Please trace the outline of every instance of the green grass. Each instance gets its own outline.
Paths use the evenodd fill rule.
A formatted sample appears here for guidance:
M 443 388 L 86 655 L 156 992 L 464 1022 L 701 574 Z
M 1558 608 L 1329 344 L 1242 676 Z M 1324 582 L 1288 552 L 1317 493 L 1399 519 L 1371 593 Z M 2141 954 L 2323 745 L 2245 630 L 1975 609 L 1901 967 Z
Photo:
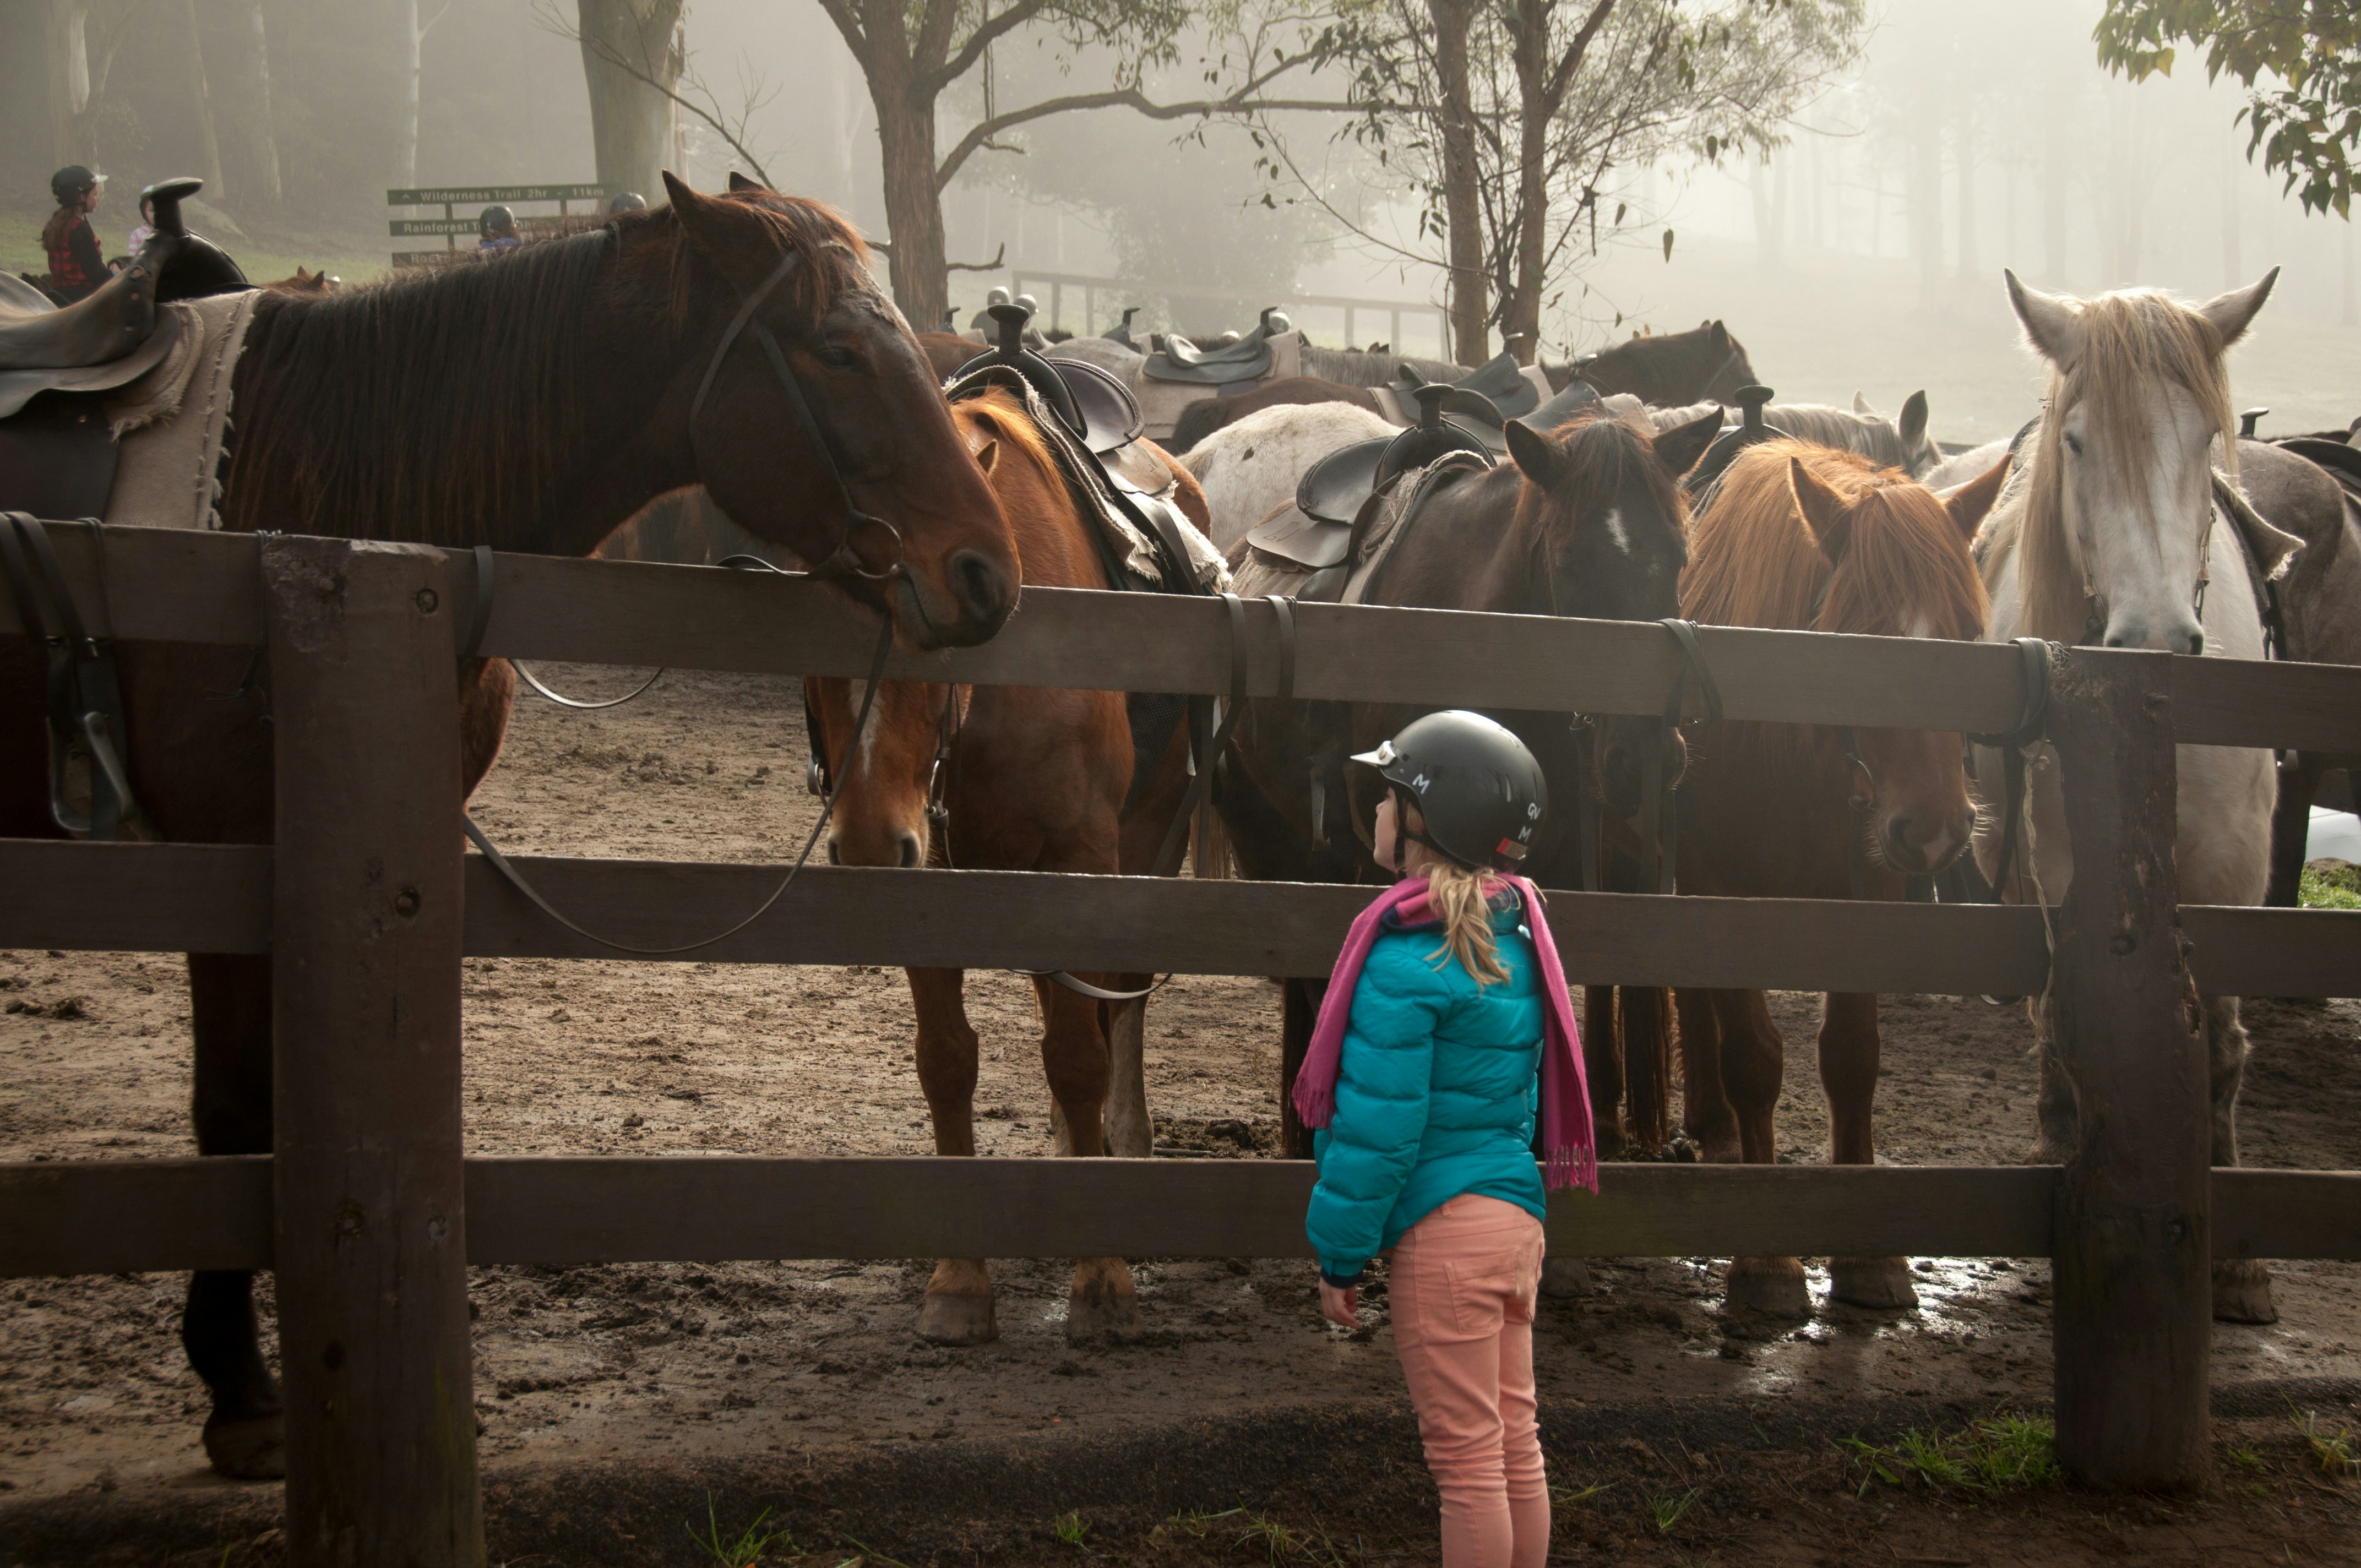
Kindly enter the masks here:
M 1078 1510 L 1071 1510 L 1052 1520 L 1051 1529 L 1056 1539 L 1063 1544 L 1080 1550 L 1083 1546 L 1091 1529 L 1090 1525 L 1081 1518 Z
M 1955 1431 L 1906 1431 L 1892 1445 L 1872 1444 L 1854 1436 L 1839 1442 L 1861 1475 L 1860 1492 L 1863 1496 L 1879 1480 L 1898 1486 L 1915 1481 L 1937 1488 L 1989 1495 L 2052 1484 L 2061 1478 L 2054 1450 L 2054 1427 L 2048 1419 L 1999 1417 Z
M 1285 1568 L 1289 1564 L 1308 1564 L 1314 1568 L 1346 1568 L 1350 1561 L 1331 1539 L 1316 1530 L 1290 1527 L 1271 1517 L 1242 1509 L 1236 1511 L 1246 1526 L 1235 1541 L 1237 1548 L 1259 1547 L 1271 1568 Z
M 794 1556 L 801 1554 L 793 1539 L 785 1530 L 765 1530 L 763 1526 L 771 1510 L 766 1508 L 735 1537 L 725 1539 L 718 1522 L 718 1495 L 708 1492 L 708 1519 L 706 1532 L 700 1535 L 692 1523 L 685 1527 L 691 1540 L 718 1568 L 757 1568 L 768 1555 Z
M 2356 1453 L 2354 1433 L 2349 1428 L 2329 1426 L 2314 1410 L 2297 1410 L 2290 1402 L 2290 1416 L 2307 1445 L 2312 1464 L 2326 1475 L 2341 1478 L 2361 1473 L 2361 1453 Z
M 1703 1487 L 1692 1487 L 1687 1492 L 1678 1495 L 1665 1494 L 1652 1497 L 1649 1502 L 1650 1521 L 1659 1535 L 1670 1535 L 1703 1493 Z
M 2323 860 L 2308 863 L 2301 872 L 2300 903 L 2305 908 L 2361 909 L 2361 868 L 2344 861 Z

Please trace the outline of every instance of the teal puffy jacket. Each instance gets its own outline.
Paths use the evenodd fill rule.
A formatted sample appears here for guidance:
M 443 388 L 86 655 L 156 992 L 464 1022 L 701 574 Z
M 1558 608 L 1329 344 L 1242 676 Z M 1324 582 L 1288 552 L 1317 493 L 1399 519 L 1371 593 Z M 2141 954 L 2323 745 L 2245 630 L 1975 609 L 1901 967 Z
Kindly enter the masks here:
M 1444 949 L 1440 924 L 1399 927 L 1390 915 L 1368 954 L 1351 1003 L 1331 1123 L 1314 1140 L 1319 1176 L 1305 1223 L 1325 1278 L 1339 1285 L 1356 1279 L 1369 1257 L 1391 1246 L 1415 1223 L 1453 1197 L 1474 1192 L 1499 1199 L 1545 1217 L 1544 1191 L 1532 1149 L 1543 1013 L 1537 962 L 1515 894 L 1494 911 L 1495 947 L 1510 980 L 1483 987 Z

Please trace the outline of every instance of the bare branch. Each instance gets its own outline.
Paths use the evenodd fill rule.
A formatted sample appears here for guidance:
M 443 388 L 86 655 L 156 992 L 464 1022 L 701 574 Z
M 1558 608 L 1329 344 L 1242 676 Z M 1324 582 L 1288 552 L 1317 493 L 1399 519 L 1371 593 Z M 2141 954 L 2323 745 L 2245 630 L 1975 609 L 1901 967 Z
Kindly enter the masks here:
M 576 22 L 569 22 L 555 9 L 554 0 L 536 0 L 534 10 L 543 27 L 595 51 L 601 61 L 656 92 L 710 127 L 752 170 L 754 178 L 766 188 L 773 185 L 762 160 L 744 140 L 748 122 L 766 100 L 751 85 L 741 90 L 740 109 L 735 126 L 724 120 L 718 97 L 697 72 L 684 63 L 679 80 L 705 100 L 701 104 L 658 77 L 645 61 L 630 60 L 605 40 L 588 38 Z
M 1007 10 L 982 21 L 957 51 L 939 69 L 922 78 L 921 91 L 933 90 L 939 92 L 959 79 L 976 65 L 990 44 L 1035 18 L 1048 5 L 1049 0 L 1020 0 Z
M 986 272 L 999 270 L 1005 264 L 1005 244 L 1003 240 L 994 258 L 987 261 L 978 262 L 947 261 L 947 270 Z

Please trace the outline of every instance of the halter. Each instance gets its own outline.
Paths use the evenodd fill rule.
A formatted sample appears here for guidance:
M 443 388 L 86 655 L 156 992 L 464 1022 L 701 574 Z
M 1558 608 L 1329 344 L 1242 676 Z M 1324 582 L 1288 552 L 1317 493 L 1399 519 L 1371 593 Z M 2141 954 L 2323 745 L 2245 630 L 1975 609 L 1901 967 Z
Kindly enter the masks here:
M 855 577 L 871 582 L 886 582 L 906 573 L 905 546 L 899 532 L 890 523 L 862 510 L 854 500 L 837 458 L 775 337 L 766 324 L 754 319 L 755 312 L 802 258 L 802 252 L 790 250 L 753 292 L 746 296 L 717 345 L 693 400 L 689 416 L 692 430 L 723 362 L 741 334 L 750 333 L 761 345 L 794 412 L 800 432 L 819 458 L 837 494 L 844 523 L 834 551 L 808 570 L 812 577 L 833 579 Z M 884 531 L 893 543 L 892 563 L 883 571 L 869 570 L 853 546 L 855 535 L 869 527 Z

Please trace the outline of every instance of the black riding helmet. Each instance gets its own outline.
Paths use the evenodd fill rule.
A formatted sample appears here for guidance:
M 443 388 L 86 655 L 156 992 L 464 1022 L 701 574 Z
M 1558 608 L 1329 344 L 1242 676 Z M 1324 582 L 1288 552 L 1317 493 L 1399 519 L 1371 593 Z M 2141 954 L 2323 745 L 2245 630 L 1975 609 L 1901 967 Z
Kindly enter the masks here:
M 495 204 L 485 208 L 478 216 L 479 236 L 486 239 L 514 236 L 516 232 L 516 223 L 512 211 L 505 205 Z
M 636 192 L 626 191 L 614 195 L 608 203 L 607 210 L 609 216 L 618 215 L 626 212 L 646 210 L 648 204 L 644 198 Z
M 1486 716 L 1466 710 L 1444 710 L 1420 718 L 1373 751 L 1351 759 L 1374 767 L 1398 795 L 1417 806 L 1424 822 L 1424 832 L 1411 832 L 1404 820 L 1401 836 L 1423 844 L 1466 869 L 1514 871 L 1524 858 L 1547 811 L 1547 790 L 1540 765 L 1516 734 Z
M 71 164 L 60 168 L 52 175 L 50 185 L 57 204 L 62 207 L 78 204 L 82 198 L 104 182 L 105 177 L 82 165 Z

